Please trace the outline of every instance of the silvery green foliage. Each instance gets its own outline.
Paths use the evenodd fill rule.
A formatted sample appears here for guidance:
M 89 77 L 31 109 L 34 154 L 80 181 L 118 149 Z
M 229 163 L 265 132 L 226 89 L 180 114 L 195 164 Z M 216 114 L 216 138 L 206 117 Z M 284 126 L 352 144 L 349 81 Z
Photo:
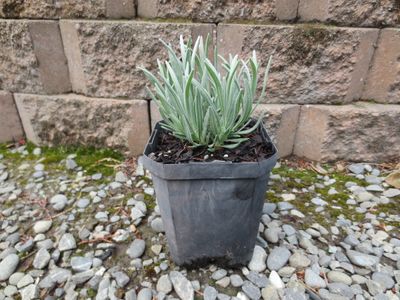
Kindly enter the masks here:
M 180 139 L 188 142 L 193 146 L 207 146 L 211 152 L 220 147 L 233 149 L 247 140 L 244 136 L 254 131 L 261 123 L 262 115 L 254 125 L 250 127 L 251 117 L 256 105 L 253 105 L 255 99 L 257 88 L 259 65 L 254 51 L 251 58 L 246 61 L 239 59 L 237 55 L 229 55 L 228 61 L 218 54 L 214 48 L 214 63 L 208 58 L 209 38 L 204 41 L 202 37 L 198 38 L 193 47 L 191 39 L 186 44 L 181 35 L 180 42 L 180 52 L 175 52 L 172 46 L 163 42 L 168 52 L 169 57 L 168 61 L 162 62 L 158 60 L 158 74 L 156 75 L 145 69 L 140 68 L 155 88 L 155 93 L 148 90 L 152 98 L 157 103 L 164 122 L 163 127 L 171 132 Z M 257 103 L 264 96 L 268 74 L 271 63 L 270 57 L 266 70 L 261 95 Z M 222 61 L 223 72 L 217 71 L 218 59 Z

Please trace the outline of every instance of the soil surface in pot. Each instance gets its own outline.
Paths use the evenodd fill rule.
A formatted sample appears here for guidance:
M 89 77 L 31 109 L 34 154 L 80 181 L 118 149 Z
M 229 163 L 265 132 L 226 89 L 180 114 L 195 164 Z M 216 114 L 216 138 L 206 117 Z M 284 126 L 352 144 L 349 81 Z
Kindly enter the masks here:
M 166 164 L 170 164 L 194 162 L 229 161 L 230 162 L 256 162 L 268 158 L 274 154 L 274 148 L 272 143 L 263 139 L 259 129 L 252 133 L 244 136 L 248 138 L 248 140 L 242 143 L 235 149 L 231 149 L 221 148 L 213 152 L 208 151 L 206 147 L 199 147 L 193 148 L 187 142 L 183 141 L 172 135 L 172 133 L 164 130 L 160 133 L 157 143 L 156 151 L 150 154 L 149 157 L 158 162 Z

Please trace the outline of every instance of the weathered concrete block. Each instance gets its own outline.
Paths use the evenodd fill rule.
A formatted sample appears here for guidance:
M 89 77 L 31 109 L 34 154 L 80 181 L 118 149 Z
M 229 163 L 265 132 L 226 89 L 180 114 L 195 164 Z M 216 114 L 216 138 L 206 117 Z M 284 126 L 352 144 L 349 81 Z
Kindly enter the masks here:
M 130 18 L 134 18 L 136 14 L 135 4 L 135 0 L 106 0 L 106 14 L 107 18 L 111 18 L 116 19 L 124 18 L 128 19 Z
M 291 26 L 265 25 L 245 25 L 223 24 L 218 26 L 218 44 L 220 52 L 225 56 L 229 53 L 238 53 L 245 58 L 250 57 L 252 51 L 256 50 L 260 61 L 264 67 L 269 57 L 273 52 L 273 62 L 270 74 L 265 102 L 272 103 L 330 103 L 335 104 L 351 102 L 361 97 L 362 87 L 367 75 L 368 67 L 374 50 L 373 45 L 376 41 L 378 36 L 378 29 L 360 29 L 302 25 Z
M 166 51 L 159 39 L 175 43 L 179 40 L 180 35 L 186 37 L 209 33 L 213 36 L 214 25 L 202 24 L 176 24 L 162 23 L 107 21 L 71 21 L 60 21 L 63 39 L 70 68 L 70 73 L 73 90 L 91 96 L 116 98 L 116 97 L 144 99 L 148 97 L 145 86 L 149 84 L 138 67 L 142 66 L 154 70 L 157 64 L 156 58 L 162 59 L 167 57 Z
M 255 1 L 221 1 L 217 0 L 205 1 L 190 0 L 186 1 L 174 0 L 170 1 L 154 0 L 138 0 L 138 16 L 145 18 L 181 18 L 190 19 L 194 21 L 207 22 L 218 22 L 230 20 L 255 20 L 264 21 L 285 20 L 291 20 L 296 18 L 298 5 L 298 0 L 277 0 Z
M 44 91 L 49 94 L 61 93 L 71 91 L 71 84 L 69 78 L 69 74 L 66 57 L 65 56 L 58 22 L 48 21 L 38 21 L 36 22 L 30 22 L 29 27 L 30 32 L 33 42 L 35 55 L 36 55 L 39 66 L 39 76 L 43 85 Z
M 367 80 L 362 97 L 363 99 L 386 103 L 400 103 L 400 29 L 395 29 L 384 29 L 381 31 L 377 49 L 375 51 L 370 71 L 369 71 Z
M 11 93 L 0 91 L 0 143 L 12 141 L 17 141 L 23 137 L 23 132 L 21 122 Z
M 0 17 L 16 19 L 20 18 L 39 19 L 54 19 L 77 18 L 89 19 L 108 18 L 133 18 L 136 14 L 134 0 L 63 0 L 59 1 L 37 0 L 0 0 Z
M 374 104 L 361 102 L 353 105 L 336 106 L 320 105 L 310 105 L 302 106 L 299 121 L 296 137 L 294 151 L 295 155 L 313 160 L 324 161 L 344 160 L 352 161 L 381 162 L 391 160 L 398 160 L 400 157 L 399 147 L 400 143 L 400 128 L 399 124 L 400 116 L 400 105 L 392 105 Z
M 38 21 L 16 20 L 0 20 L 0 89 L 15 92 L 26 92 L 43 94 L 50 93 L 60 93 L 69 91 L 71 89 L 66 61 L 58 25 L 56 21 Z
M 268 104 L 260 104 L 254 112 L 254 116 L 257 117 L 263 114 L 264 116 L 264 124 L 267 130 L 278 149 L 280 158 L 292 154 L 300 109 L 300 105 L 290 105 Z M 162 119 L 155 101 L 151 101 L 150 107 L 151 123 L 153 129 L 156 123 Z
M 286 104 L 288 105 L 272 104 L 263 104 L 258 106 L 255 112 L 255 116 L 259 116 L 261 114 L 265 115 L 263 123 L 271 137 L 273 141 L 278 149 L 279 157 L 284 157 L 292 154 L 293 150 L 297 126 L 299 117 L 300 107 L 299 105 L 294 105 Z
M 147 101 L 143 100 L 130 100 L 96 99 L 73 94 L 53 96 L 45 96 L 25 94 L 15 94 L 16 103 L 28 139 L 40 145 L 46 144 L 51 145 L 75 145 L 80 144 L 101 147 L 110 147 L 124 150 L 128 149 L 135 155 L 142 153 L 144 146 L 148 139 L 150 130 Z
M 298 14 L 301 21 L 313 21 L 326 22 L 340 25 L 355 26 L 382 27 L 380 26 L 400 26 L 400 6 L 398 1 L 386 0 L 377 1 L 375 0 L 365 0 L 361 1 L 357 0 L 300 0 Z

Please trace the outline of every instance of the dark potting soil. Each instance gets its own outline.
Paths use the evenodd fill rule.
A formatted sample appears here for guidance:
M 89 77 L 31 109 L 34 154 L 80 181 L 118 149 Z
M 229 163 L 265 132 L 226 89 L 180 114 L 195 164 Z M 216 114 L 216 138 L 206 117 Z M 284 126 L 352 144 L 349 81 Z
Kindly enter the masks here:
M 183 141 L 172 135 L 172 133 L 165 130 L 162 130 L 159 135 L 157 143 L 156 151 L 150 154 L 149 157 L 158 162 L 166 164 L 170 164 L 194 162 L 229 161 L 230 162 L 256 162 L 268 158 L 274 154 L 274 148 L 271 142 L 263 140 L 259 129 L 252 133 L 244 136 L 248 138 L 248 140 L 240 144 L 237 148 L 233 149 L 220 148 L 212 152 L 208 151 L 206 147 L 191 147 L 188 142 Z

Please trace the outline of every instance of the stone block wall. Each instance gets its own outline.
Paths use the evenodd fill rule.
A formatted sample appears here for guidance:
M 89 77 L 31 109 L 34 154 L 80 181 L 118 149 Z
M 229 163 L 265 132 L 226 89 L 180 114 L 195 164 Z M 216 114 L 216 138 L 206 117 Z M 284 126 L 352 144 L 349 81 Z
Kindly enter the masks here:
M 160 117 L 156 107 L 146 92 L 147 82 L 137 67 L 156 68 L 156 59 L 167 57 L 159 38 L 172 43 L 178 41 L 179 36 L 192 37 L 209 34 L 222 55 L 238 54 L 245 59 L 254 49 L 264 69 L 269 57 L 273 52 L 273 60 L 267 94 L 255 113 L 265 113 L 265 124 L 277 145 L 281 156 L 294 155 L 320 161 L 348 160 L 377 162 L 400 159 L 400 0 L 394 0 L 226 0 L 188 1 L 174 0 L 90 0 L 86 1 L 0 0 L 0 142 L 18 140 L 24 136 L 38 144 L 85 144 L 129 150 L 136 155 L 140 154 L 149 136 L 151 128 Z

